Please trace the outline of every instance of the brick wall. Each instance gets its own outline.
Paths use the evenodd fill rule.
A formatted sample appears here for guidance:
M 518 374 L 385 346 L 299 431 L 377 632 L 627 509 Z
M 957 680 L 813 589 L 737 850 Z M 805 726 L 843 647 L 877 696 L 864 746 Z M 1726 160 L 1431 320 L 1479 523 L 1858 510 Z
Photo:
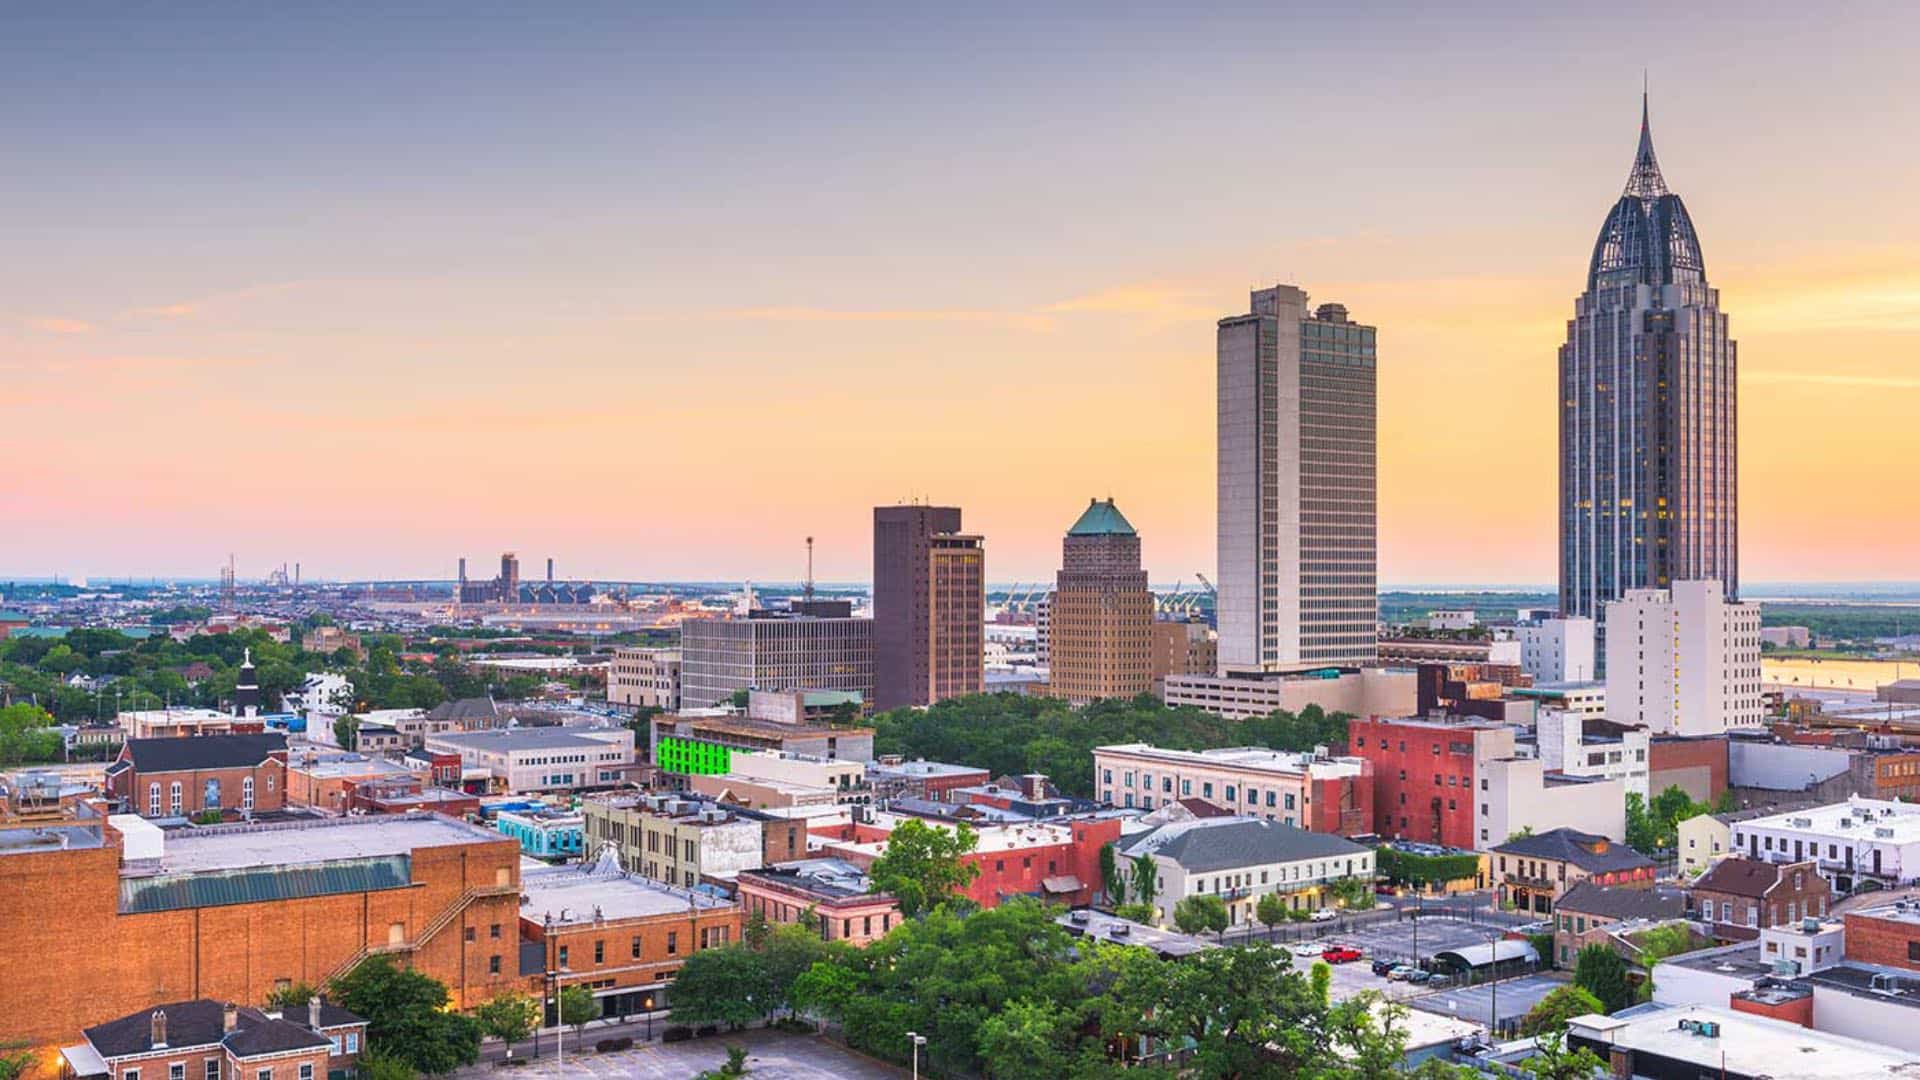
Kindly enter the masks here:
M 423 849 L 414 852 L 412 888 L 120 916 L 117 835 L 113 844 L 103 848 L 0 856 L 0 970 L 35 973 L 33 978 L 0 978 L 0 1008 L 9 1036 L 34 1042 L 76 1038 L 80 1029 L 166 1001 L 203 997 L 259 1005 L 281 982 L 320 984 L 365 945 L 385 943 L 395 923 L 408 940 L 473 886 L 494 884 L 500 871 L 517 891 L 519 848 L 512 840 Z M 475 899 L 456 920 L 411 954 L 412 965 L 446 984 L 457 1007 L 476 1005 L 500 988 L 519 985 L 515 956 L 518 898 L 515 893 Z M 502 955 L 502 975 L 489 975 L 488 956 Z M 474 927 L 474 942 L 465 941 L 465 927 Z M 499 939 L 488 932 L 497 923 Z
M 1469 849 L 1476 848 L 1475 729 L 1396 724 L 1376 719 L 1351 721 L 1349 732 L 1350 752 L 1367 760 L 1373 768 L 1373 831 L 1383 836 Z M 1433 783 L 1436 773 L 1442 778 L 1438 787 Z
M 286 806 L 286 766 L 275 757 L 253 768 L 200 769 L 145 773 L 130 770 L 118 775 L 110 785 L 109 792 L 126 800 L 130 811 L 145 816 L 155 816 L 150 809 L 151 785 L 158 784 L 160 789 L 160 807 L 158 816 L 174 816 L 171 800 L 171 784 L 181 784 L 182 802 L 181 816 L 191 816 L 206 809 L 206 785 L 209 780 L 218 780 L 221 809 L 236 812 L 244 805 L 244 782 L 251 777 L 254 782 L 253 810 L 258 811 L 278 811 Z
M 1844 947 L 1846 960 L 1920 971 L 1920 923 L 1849 912 L 1845 917 Z
M 741 940 L 742 909 L 736 905 L 677 914 L 583 924 L 556 929 L 549 935 L 544 925 L 528 920 L 517 921 L 521 940 L 543 942 L 548 969 L 559 971 L 561 986 L 586 984 L 599 991 L 650 986 L 670 980 L 689 955 L 703 948 L 718 947 Z M 531 976 L 522 986 L 528 993 L 541 994 L 543 977 Z M 508 949 L 509 974 L 513 974 L 513 949 Z M 565 949 L 565 964 L 561 963 L 561 949 Z

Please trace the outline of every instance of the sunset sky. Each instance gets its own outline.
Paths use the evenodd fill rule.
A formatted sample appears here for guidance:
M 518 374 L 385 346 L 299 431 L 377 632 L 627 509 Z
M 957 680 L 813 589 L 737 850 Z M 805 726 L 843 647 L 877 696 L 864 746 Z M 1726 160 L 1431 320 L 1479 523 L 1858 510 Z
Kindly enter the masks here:
M 1920 579 L 1920 8 L 1616 4 L 1542 16 L 1533 4 L 1301 6 L 947 4 L 918 16 L 897 5 L 396 5 L 399 15 L 241 5 L 8 5 L 0 20 L 0 575 L 213 575 L 231 550 L 245 578 L 297 559 L 309 577 L 450 576 L 460 554 L 484 566 L 509 547 L 568 576 L 632 579 L 797 578 L 812 534 L 823 580 L 869 576 L 871 506 L 915 497 L 959 505 L 988 542 L 990 579 L 1037 581 L 1058 566 L 1060 534 L 1092 496 L 1112 496 L 1139 529 L 1155 582 L 1213 573 L 1214 320 L 1245 309 L 1248 289 L 1291 280 L 1380 328 L 1382 582 L 1552 582 L 1555 359 L 1597 229 L 1629 171 L 1646 68 L 1665 178 L 1687 202 L 1740 348 L 1742 567 L 1746 580 Z

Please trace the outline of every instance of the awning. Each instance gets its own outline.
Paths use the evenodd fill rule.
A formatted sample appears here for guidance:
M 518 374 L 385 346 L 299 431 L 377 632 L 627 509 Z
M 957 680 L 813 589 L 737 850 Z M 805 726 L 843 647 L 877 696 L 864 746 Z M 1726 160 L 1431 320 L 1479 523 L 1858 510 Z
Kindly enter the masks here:
M 94 1077 L 108 1077 L 110 1073 L 107 1063 L 91 1044 L 84 1043 L 63 1048 L 61 1054 L 76 1080 L 87 1080 Z
M 1063 875 L 1044 878 L 1042 883 L 1043 891 L 1050 893 L 1061 894 L 1075 893 L 1081 891 L 1083 887 L 1076 875 Z
M 1479 968 L 1495 962 L 1507 962 L 1518 960 L 1537 962 L 1539 957 L 1532 945 L 1524 940 L 1502 939 L 1496 942 L 1468 946 L 1456 949 L 1440 951 L 1435 954 L 1435 960 L 1450 959 L 1459 966 L 1470 968 Z

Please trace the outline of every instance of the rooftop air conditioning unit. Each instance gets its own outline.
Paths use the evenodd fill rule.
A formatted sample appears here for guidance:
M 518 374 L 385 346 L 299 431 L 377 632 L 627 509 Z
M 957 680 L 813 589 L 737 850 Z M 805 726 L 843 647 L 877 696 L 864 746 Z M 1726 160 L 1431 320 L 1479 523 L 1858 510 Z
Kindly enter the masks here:
M 1804 932 L 1811 933 L 1815 933 L 1819 931 L 1821 925 L 1819 918 L 1810 916 L 1802 919 L 1802 928 Z
M 1877 839 L 1891 839 L 1894 835 L 1894 830 L 1889 827 L 1875 827 L 1874 834 Z
M 1703 1021 L 1695 1025 L 1696 1034 L 1708 1038 L 1717 1038 L 1720 1033 L 1720 1025 L 1715 1021 Z
M 1678 1021 L 1677 1030 L 1691 1032 L 1694 1027 L 1694 1021 L 1687 1018 L 1682 1018 Z
M 1090 920 L 1089 912 L 1083 909 L 1071 912 L 1070 917 L 1072 923 L 1086 925 Z
M 1130 936 L 1130 924 L 1125 922 L 1121 922 L 1111 928 L 1110 934 L 1114 937 L 1126 937 Z

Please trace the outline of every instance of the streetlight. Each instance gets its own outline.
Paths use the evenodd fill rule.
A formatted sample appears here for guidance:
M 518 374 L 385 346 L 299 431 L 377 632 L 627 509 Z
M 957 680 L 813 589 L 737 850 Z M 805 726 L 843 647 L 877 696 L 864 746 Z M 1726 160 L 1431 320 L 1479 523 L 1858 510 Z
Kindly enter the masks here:
M 912 1080 L 918 1080 L 918 1057 L 920 1050 L 927 1042 L 926 1037 L 910 1031 L 906 1033 L 910 1041 L 912 1049 Z

